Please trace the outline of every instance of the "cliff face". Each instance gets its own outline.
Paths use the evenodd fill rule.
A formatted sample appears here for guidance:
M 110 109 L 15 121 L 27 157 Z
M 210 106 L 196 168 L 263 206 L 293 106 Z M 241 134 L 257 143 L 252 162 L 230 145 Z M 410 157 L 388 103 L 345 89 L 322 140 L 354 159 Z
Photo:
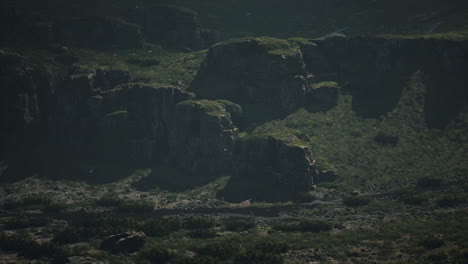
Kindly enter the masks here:
M 278 138 L 271 136 L 259 136 L 240 140 L 236 142 L 233 152 L 233 169 L 231 179 L 225 189 L 219 192 L 218 195 L 228 201 L 238 202 L 250 199 L 261 201 L 290 201 L 295 199 L 298 193 L 307 191 L 307 189 L 317 178 L 317 173 L 315 169 L 315 163 L 310 150 L 301 140 L 294 136 L 287 136 L 283 138 Z
M 425 73 L 429 89 L 426 100 L 425 111 L 427 124 L 431 127 L 444 127 L 462 108 L 468 102 L 467 77 L 465 73 L 468 68 L 468 41 L 460 41 L 440 39 L 408 38 L 366 38 L 362 37 L 348 38 L 338 35 L 334 35 L 314 40 L 312 44 L 305 44 L 301 48 L 308 71 L 312 72 L 318 79 L 327 81 L 335 80 L 341 83 L 353 95 L 353 110 L 362 116 L 371 117 L 376 117 L 393 110 L 400 97 L 404 84 L 414 72 L 421 70 Z
M 272 105 L 284 111 L 291 111 L 305 104 L 305 96 L 309 90 L 305 68 L 300 50 L 291 45 L 286 41 L 267 38 L 243 39 L 224 42 L 215 45 L 210 48 L 206 58 L 189 89 L 202 98 L 213 99 L 225 99 L 242 104 L 261 104 Z

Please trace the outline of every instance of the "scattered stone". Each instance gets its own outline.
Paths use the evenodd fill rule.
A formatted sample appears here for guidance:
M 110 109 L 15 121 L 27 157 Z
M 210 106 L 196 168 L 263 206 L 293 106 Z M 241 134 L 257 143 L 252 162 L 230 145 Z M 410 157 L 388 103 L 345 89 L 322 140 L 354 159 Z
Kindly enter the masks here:
M 132 253 L 137 251 L 142 248 L 146 240 L 146 235 L 142 232 L 135 232 L 127 232 L 110 236 L 102 241 L 101 245 L 101 249 L 115 253 Z

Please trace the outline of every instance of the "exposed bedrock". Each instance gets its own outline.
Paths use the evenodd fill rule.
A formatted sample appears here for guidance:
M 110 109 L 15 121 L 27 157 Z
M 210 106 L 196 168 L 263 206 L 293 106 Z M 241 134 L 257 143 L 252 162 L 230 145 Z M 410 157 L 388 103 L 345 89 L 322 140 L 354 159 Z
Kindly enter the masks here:
M 213 99 L 226 99 L 241 104 L 266 104 L 285 111 L 291 111 L 305 104 L 305 96 L 310 89 L 306 77 L 305 67 L 300 50 L 294 47 L 285 41 L 269 38 L 248 38 L 218 43 L 209 49 L 207 56 L 194 80 L 188 89 L 202 98 Z
M 232 202 L 240 202 L 249 199 L 253 199 L 259 201 L 290 201 L 295 199 L 298 193 L 307 191 L 308 187 L 317 179 L 317 174 L 314 161 L 310 149 L 298 138 L 294 136 L 277 137 L 265 135 L 259 135 L 237 141 L 233 150 L 233 170 L 231 178 L 226 187 L 218 193 L 218 196 Z
M 208 47 L 217 42 L 219 38 L 219 34 L 215 31 L 204 29 L 201 24 L 198 14 L 191 10 L 178 7 L 163 5 L 158 5 L 154 6 L 139 6 L 135 10 L 135 21 L 141 28 L 144 36 L 147 41 L 160 44 L 164 47 L 179 50 L 198 50 Z
M 301 45 L 301 49 L 308 70 L 312 73 L 321 81 L 338 81 L 353 95 L 353 110 L 364 117 L 376 117 L 388 112 L 395 107 L 401 95 L 404 84 L 414 72 L 421 70 L 425 73 L 428 90 L 425 107 L 426 121 L 430 127 L 444 127 L 463 107 L 468 101 L 468 77 L 465 73 L 468 69 L 468 41 L 462 41 L 441 39 L 407 38 L 362 37 L 348 38 L 339 34 L 334 34 L 320 39 L 311 40 L 315 43 Z

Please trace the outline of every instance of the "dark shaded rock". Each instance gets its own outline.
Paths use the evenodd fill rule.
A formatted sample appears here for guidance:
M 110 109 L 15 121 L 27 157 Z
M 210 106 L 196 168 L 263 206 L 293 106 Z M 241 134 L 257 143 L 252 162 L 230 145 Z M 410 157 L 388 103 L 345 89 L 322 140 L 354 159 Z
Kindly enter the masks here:
M 128 23 L 118 18 L 104 17 L 65 17 L 57 20 L 55 27 L 56 27 L 56 41 L 62 44 L 90 48 L 137 48 L 144 48 L 145 44 L 143 37 L 138 26 L 133 24 Z
M 401 96 L 404 85 L 416 71 L 421 70 L 425 73 L 428 89 L 425 106 L 426 123 L 431 127 L 441 128 L 454 118 L 468 101 L 468 93 L 466 87 L 468 80 L 465 73 L 468 68 L 468 40 L 457 40 L 422 38 L 408 38 L 362 37 L 346 38 L 342 36 L 314 39 L 314 43 L 303 44 L 301 48 L 307 68 L 311 72 L 316 76 L 318 81 L 337 80 L 353 95 L 353 110 L 364 117 L 377 117 L 390 111 L 395 107 Z
M 318 173 L 318 179 L 319 183 L 324 182 L 330 182 L 334 181 L 339 178 L 339 175 L 337 171 L 329 170 L 320 170 Z
M 110 236 L 103 240 L 101 244 L 101 249 L 115 253 L 132 253 L 137 251 L 144 246 L 146 239 L 146 235 L 142 232 L 127 232 L 119 234 Z
M 335 107 L 338 103 L 340 92 L 339 88 L 337 84 L 333 82 L 324 82 L 322 83 L 312 84 L 312 89 L 308 95 L 307 99 L 307 103 L 315 110 L 320 110 L 325 111 Z
M 106 69 L 98 68 L 91 73 L 94 80 L 93 87 L 94 89 L 103 90 L 108 90 L 113 88 L 118 85 L 128 83 L 130 79 L 130 72 L 123 70 L 112 69 L 108 70 Z
M 9 166 L 3 173 L 2 178 L 17 179 L 22 177 L 31 176 L 33 163 L 35 162 L 36 149 L 31 146 L 36 146 L 39 141 L 39 129 L 47 110 L 41 109 L 40 104 L 47 101 L 48 88 L 48 74 L 41 69 L 31 64 L 27 63 L 25 59 L 17 54 L 0 51 L 0 151 L 0 160 L 5 160 Z
M 60 63 L 67 66 L 70 66 L 79 61 L 79 59 L 73 56 L 69 55 L 60 55 L 56 56 L 55 60 Z
M 180 50 L 188 48 L 194 50 L 198 50 L 206 47 L 216 42 L 218 37 L 214 31 L 207 31 L 202 28 L 197 12 L 179 7 L 160 5 L 162 6 L 138 7 L 136 21 L 141 27 L 146 40 L 150 42 L 161 44 L 163 47 Z
M 231 174 L 231 178 L 226 187 L 218 193 L 218 196 L 223 198 L 227 201 L 238 202 L 250 199 L 273 202 L 276 201 L 291 201 L 295 199 L 298 193 L 305 192 L 312 183 L 316 175 L 315 167 L 313 158 L 309 148 L 300 140 L 294 136 L 276 137 L 264 135 L 258 135 L 237 141 L 233 150 L 233 170 Z
M 210 48 L 206 58 L 189 88 L 200 97 L 210 99 L 226 99 L 241 104 L 263 104 L 272 105 L 284 111 L 290 111 L 305 104 L 306 95 L 310 88 L 307 81 L 305 68 L 300 50 L 288 41 L 264 37 L 266 38 L 251 38 L 228 41 L 216 44 Z

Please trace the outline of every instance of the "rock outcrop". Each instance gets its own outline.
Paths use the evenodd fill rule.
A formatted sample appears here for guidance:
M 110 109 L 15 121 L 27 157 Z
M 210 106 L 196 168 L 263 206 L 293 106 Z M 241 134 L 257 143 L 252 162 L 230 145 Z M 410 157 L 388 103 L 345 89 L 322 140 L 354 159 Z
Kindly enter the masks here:
M 150 42 L 160 44 L 164 47 L 179 50 L 199 50 L 208 47 L 218 41 L 220 35 L 215 31 L 204 29 L 201 24 L 197 13 L 191 10 L 172 6 L 159 5 L 146 7 L 140 5 L 136 10 L 136 16 L 135 21 L 141 26 L 145 39 Z
M 241 104 L 261 104 L 272 105 L 284 111 L 291 111 L 306 103 L 306 95 L 310 89 L 306 76 L 306 71 L 301 52 L 296 46 L 287 41 L 263 37 L 265 38 L 251 38 L 228 41 L 216 44 L 209 49 L 207 56 L 194 80 L 188 89 L 200 97 L 210 99 L 226 99 Z
M 350 91 L 353 97 L 353 110 L 362 116 L 371 117 L 377 117 L 392 110 L 396 105 L 401 95 L 404 84 L 415 71 L 422 70 L 425 74 L 429 90 L 426 98 L 425 111 L 427 124 L 431 127 L 443 127 L 457 114 L 468 101 L 468 91 L 466 87 L 468 78 L 465 73 L 468 68 L 468 41 L 424 38 L 384 37 L 361 37 L 347 38 L 342 35 L 335 35 L 314 40 L 309 44 L 304 44 L 301 48 L 308 71 L 312 73 L 321 81 L 337 81 Z
M 239 202 L 250 199 L 258 201 L 280 201 L 282 202 L 294 200 L 298 193 L 307 191 L 308 187 L 317 180 L 317 173 L 315 169 L 315 163 L 310 150 L 305 143 L 293 135 L 254 135 L 237 141 L 233 150 L 233 170 L 230 180 L 225 188 L 218 193 L 218 196 L 223 198 L 227 201 L 235 202 Z
M 145 42 L 141 33 L 138 25 L 128 23 L 118 18 L 86 17 L 68 17 L 59 19 L 55 22 L 56 42 L 67 45 L 91 48 L 103 48 L 107 49 L 112 48 L 133 48 L 135 49 L 144 48 Z

